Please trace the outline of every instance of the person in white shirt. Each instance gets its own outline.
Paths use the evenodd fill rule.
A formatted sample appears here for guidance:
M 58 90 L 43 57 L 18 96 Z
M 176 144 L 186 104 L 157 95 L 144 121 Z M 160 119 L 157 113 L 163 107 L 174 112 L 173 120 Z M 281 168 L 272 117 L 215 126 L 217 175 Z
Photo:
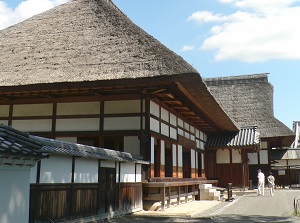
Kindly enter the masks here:
M 265 176 L 261 171 L 261 169 L 258 169 L 258 177 L 257 175 L 258 181 L 258 196 L 262 195 L 263 197 L 264 195 L 264 188 L 265 180 Z
M 272 197 L 274 194 L 275 179 L 273 175 L 272 176 L 272 172 L 269 172 L 269 176 L 267 177 L 268 183 L 269 189 L 270 187 L 270 193 Z

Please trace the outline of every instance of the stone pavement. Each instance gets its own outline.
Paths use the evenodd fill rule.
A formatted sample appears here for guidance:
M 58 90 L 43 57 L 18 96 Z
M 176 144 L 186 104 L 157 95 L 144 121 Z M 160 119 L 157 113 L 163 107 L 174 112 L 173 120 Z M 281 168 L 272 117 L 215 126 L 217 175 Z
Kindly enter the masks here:
M 168 209 L 164 211 L 157 211 L 154 213 L 144 211 L 129 215 L 123 216 L 121 218 L 108 220 L 107 222 L 121 223 L 126 222 L 140 222 L 144 223 L 161 222 L 228 222 L 232 223 L 235 222 L 287 222 L 285 223 L 300 222 L 300 218 L 293 215 L 294 209 L 294 199 L 300 196 L 300 190 L 282 189 L 275 190 L 275 195 L 271 197 L 267 188 L 265 191 L 265 196 L 257 196 L 256 191 L 249 191 L 242 196 L 237 196 L 232 202 L 210 201 L 198 201 L 192 202 Z

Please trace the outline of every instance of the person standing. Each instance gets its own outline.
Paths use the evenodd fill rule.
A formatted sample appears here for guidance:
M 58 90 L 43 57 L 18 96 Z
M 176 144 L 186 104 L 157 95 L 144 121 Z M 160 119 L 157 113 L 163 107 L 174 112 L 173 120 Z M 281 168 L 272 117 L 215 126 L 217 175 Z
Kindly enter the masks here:
M 267 177 L 268 183 L 269 189 L 270 187 L 270 193 L 272 197 L 274 194 L 275 179 L 274 175 L 273 177 L 271 170 L 269 173 L 269 176 Z
M 264 195 L 264 188 L 265 180 L 265 176 L 262 172 L 261 169 L 258 169 L 258 177 L 257 175 L 258 181 L 258 196 L 262 195 L 263 197 Z

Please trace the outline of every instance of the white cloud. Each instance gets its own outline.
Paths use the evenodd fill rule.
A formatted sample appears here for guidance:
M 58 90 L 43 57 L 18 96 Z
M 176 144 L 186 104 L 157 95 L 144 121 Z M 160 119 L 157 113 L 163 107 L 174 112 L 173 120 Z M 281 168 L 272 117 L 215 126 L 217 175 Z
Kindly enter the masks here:
M 195 46 L 193 45 L 185 45 L 179 50 L 183 52 L 187 51 L 191 51 L 195 49 Z
M 228 19 L 220 14 L 215 15 L 212 13 L 208 11 L 197 11 L 187 18 L 188 21 L 194 21 L 199 24 L 207 22 L 220 22 L 225 21 Z
M 187 20 L 194 21 L 198 24 L 210 22 L 219 23 L 216 25 L 212 24 L 210 36 L 204 40 L 201 49 L 206 50 L 215 50 L 215 60 L 238 60 L 246 62 L 262 62 L 273 59 L 290 60 L 300 60 L 300 29 L 298 29 L 297 23 L 300 19 L 300 6 L 298 6 L 299 0 L 219 0 L 220 2 L 230 4 L 238 9 L 236 12 L 228 15 L 213 14 L 213 13 L 208 14 L 206 11 L 200 12 L 196 12 L 200 17 L 193 16 L 195 13 L 188 18 L 195 18 Z
M 27 0 L 22 2 L 14 9 L 9 8 L 7 4 L 3 1 L 0 1 L 0 29 L 3 29 L 11 25 L 15 24 L 28 18 L 36 14 L 43 12 L 56 6 L 63 3 L 67 2 L 69 0 Z

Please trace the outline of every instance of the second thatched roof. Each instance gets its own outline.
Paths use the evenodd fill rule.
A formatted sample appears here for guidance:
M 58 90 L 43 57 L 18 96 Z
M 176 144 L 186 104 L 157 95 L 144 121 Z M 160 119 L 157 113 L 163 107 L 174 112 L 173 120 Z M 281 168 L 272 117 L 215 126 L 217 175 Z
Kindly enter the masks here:
M 290 146 L 295 137 L 293 131 L 290 129 L 280 121 L 274 117 L 273 104 L 273 86 L 268 81 L 268 74 L 256 74 L 254 75 L 246 75 L 203 79 L 210 91 L 220 104 L 223 109 L 227 112 L 232 119 L 242 126 L 252 125 L 256 125 L 261 138 L 276 138 L 282 140 L 276 140 L 282 145 L 275 145 L 276 143 L 272 146 Z

